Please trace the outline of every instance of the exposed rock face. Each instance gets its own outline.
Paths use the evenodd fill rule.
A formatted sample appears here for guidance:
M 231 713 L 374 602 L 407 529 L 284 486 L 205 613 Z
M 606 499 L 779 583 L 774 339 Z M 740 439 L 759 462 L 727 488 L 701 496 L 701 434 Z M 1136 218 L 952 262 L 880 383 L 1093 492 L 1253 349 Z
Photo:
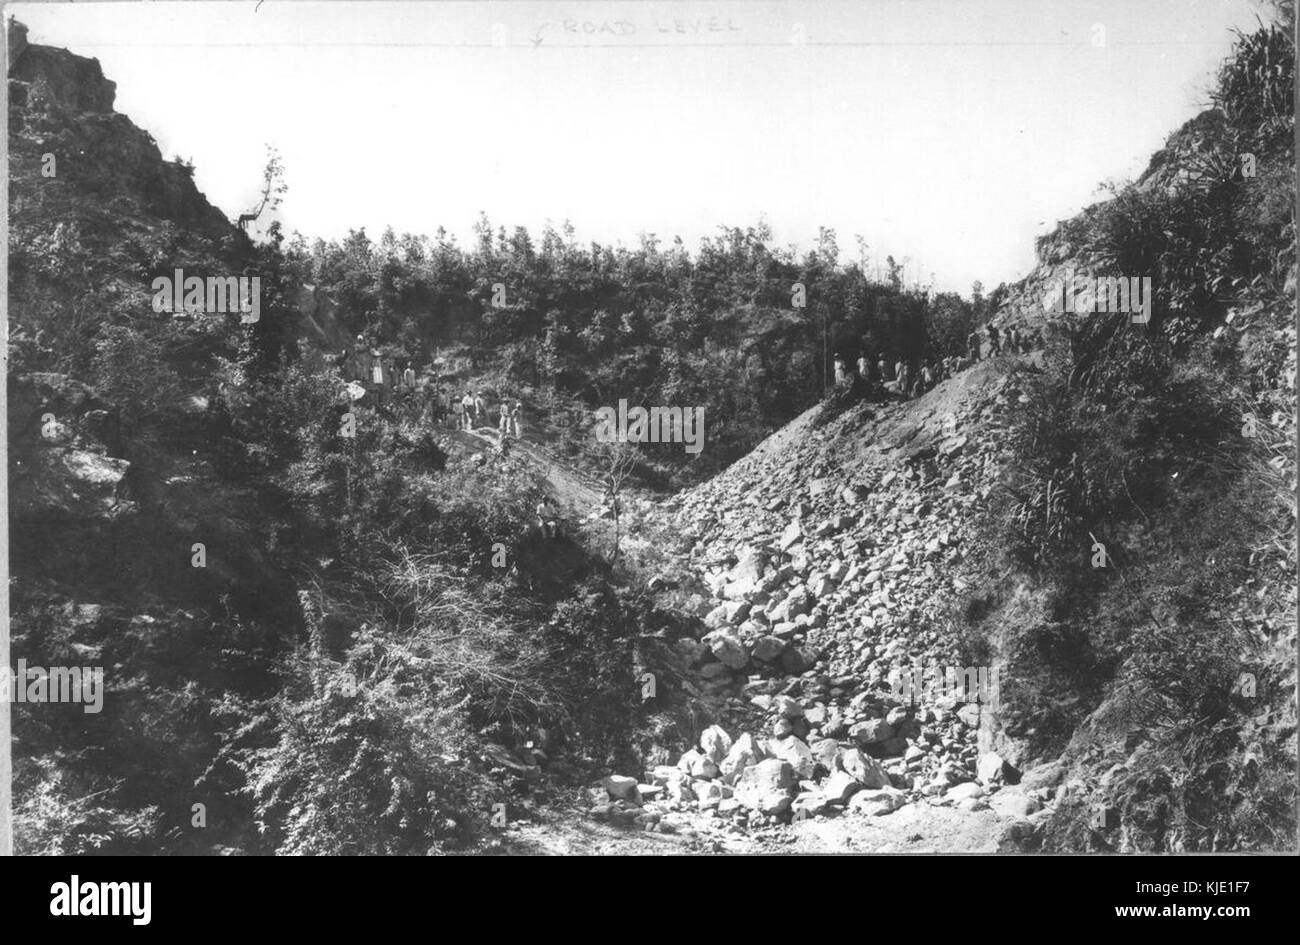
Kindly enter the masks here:
M 116 459 L 88 450 L 69 447 L 52 446 L 45 450 L 35 451 L 24 458 L 16 460 L 12 484 L 14 500 L 27 511 L 48 515 L 56 514 L 75 519 L 102 517 L 107 520 L 134 509 L 135 505 L 126 498 L 123 480 L 130 465 L 126 460 Z
M 1104 203 L 1098 203 L 1088 207 L 1071 219 L 1059 223 L 1035 242 L 1036 265 L 1026 277 L 1010 287 L 991 323 L 1000 327 L 1015 324 L 1032 331 L 1051 330 L 1056 317 L 1043 300 L 1049 289 L 1076 272 L 1082 277 L 1091 269 L 1083 260 L 1082 234 L 1092 228 L 1095 217 Z M 1135 183 L 1138 191 L 1145 192 L 1172 187 L 1197 173 L 1195 156 L 1200 153 L 1205 137 L 1222 134 L 1223 114 L 1216 109 L 1208 109 L 1189 120 L 1169 137 L 1164 147 L 1153 154 L 1146 168 Z
M 87 386 L 61 374 L 37 373 L 8 378 L 8 398 L 11 460 L 10 503 L 14 522 L 19 525 L 31 518 L 98 521 L 106 522 L 134 510 L 123 481 L 131 463 L 108 455 L 108 447 L 98 437 L 112 437 L 104 420 L 112 415 Z
M 33 87 L 40 87 L 61 104 L 75 111 L 107 114 L 112 112 L 115 98 L 115 83 L 105 78 L 97 59 L 87 59 L 58 48 L 27 43 L 28 27 L 14 20 L 8 28 L 8 48 L 11 80 L 21 83 L 18 93 L 25 96 Z
M 14 20 L 9 26 L 11 163 L 17 176 L 47 151 L 55 156 L 59 173 L 47 183 L 46 187 L 75 186 L 88 196 L 137 199 L 142 210 L 209 237 L 241 239 L 242 235 L 220 211 L 211 205 L 194 184 L 191 168 L 164 159 L 153 137 L 133 124 L 126 116 L 114 113 L 115 83 L 105 78 L 98 60 L 82 57 L 63 49 L 27 42 L 27 28 Z M 28 128 L 28 118 L 43 110 L 58 113 L 62 130 L 56 146 L 46 141 L 43 122 Z

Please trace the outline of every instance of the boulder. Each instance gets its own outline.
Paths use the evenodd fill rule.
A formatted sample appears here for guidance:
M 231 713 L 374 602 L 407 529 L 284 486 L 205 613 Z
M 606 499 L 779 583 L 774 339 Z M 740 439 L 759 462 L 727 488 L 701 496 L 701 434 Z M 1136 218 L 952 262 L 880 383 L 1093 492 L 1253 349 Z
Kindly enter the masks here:
M 803 717 L 804 711 L 799 702 L 789 696 L 779 695 L 774 698 L 773 707 L 782 717 L 793 719 Z
M 622 800 L 639 804 L 641 799 L 636 778 L 619 775 L 609 775 L 602 783 L 610 797 L 615 800 Z
M 893 728 L 883 719 L 871 719 L 855 724 L 849 729 L 849 736 L 855 740 L 860 746 L 867 746 L 882 743 L 894 737 Z
M 882 816 L 894 812 L 905 803 L 905 793 L 890 786 L 876 790 L 862 790 L 853 795 L 848 804 L 849 811 L 869 816 Z
M 818 815 L 825 812 L 830 806 L 830 800 L 820 789 L 810 789 L 802 792 L 796 796 L 791 806 L 795 821 Z
M 717 725 L 711 725 L 700 735 L 700 747 L 702 751 L 715 765 L 721 762 L 732 746 L 732 740 L 725 730 Z
M 708 613 L 704 619 L 705 626 L 712 630 L 719 629 L 728 625 L 728 617 L 727 604 L 720 604 Z
M 750 733 L 744 733 L 736 739 L 721 762 L 720 769 L 722 777 L 725 783 L 734 785 L 744 769 L 757 763 L 765 757 L 765 753 L 755 738 Z
M 852 796 L 862 788 L 862 784 L 852 776 L 843 771 L 835 771 L 821 783 L 820 787 L 822 792 L 830 803 L 837 804 L 846 802 Z
M 770 662 L 779 658 L 786 648 L 787 644 L 776 636 L 765 635 L 758 638 L 754 643 L 751 654 L 754 659 L 764 662 Z
M 807 647 L 801 646 L 792 646 L 784 651 L 780 658 L 780 663 L 784 671 L 791 675 L 799 675 L 816 666 L 816 653 Z
M 836 761 L 837 767 L 851 776 L 867 788 L 873 790 L 890 786 L 889 776 L 879 761 L 866 755 L 857 748 L 850 748 L 841 750 Z
M 789 809 L 795 781 L 794 771 L 788 762 L 775 758 L 769 758 L 755 765 L 745 768 L 736 786 L 734 798 L 747 808 L 769 816 L 777 815 Z
M 945 792 L 944 797 L 956 803 L 964 801 L 977 799 L 983 796 L 985 790 L 976 783 L 967 781 L 956 785 L 950 788 Z
M 834 771 L 836 767 L 836 760 L 841 750 L 839 744 L 832 739 L 822 738 L 811 742 L 809 746 L 817 765 L 829 771 Z
M 1001 756 L 990 751 L 980 757 L 977 764 L 977 776 L 980 782 L 987 784 L 999 783 L 1004 779 L 1005 763 Z
M 782 533 L 778 543 L 780 549 L 783 553 L 787 551 L 802 540 L 802 531 L 800 523 L 797 519 L 791 521 Z
M 759 549 L 752 546 L 744 546 L 737 552 L 738 562 L 727 574 L 728 580 L 734 584 L 756 586 L 761 582 L 766 564 L 766 555 Z
M 989 804 L 993 811 L 1001 816 L 1013 818 L 1024 818 L 1035 812 L 1041 807 L 1040 803 L 1029 795 L 1019 792 L 1004 789 L 993 795 L 989 800 Z
M 694 789 L 697 798 L 698 810 L 704 810 L 717 807 L 723 799 L 723 794 L 721 785 L 713 781 L 695 782 Z
M 741 624 L 749 614 L 751 606 L 748 602 L 737 600 L 723 604 L 722 607 L 726 624 L 733 626 Z
M 806 743 L 797 737 L 792 735 L 785 738 L 769 740 L 765 748 L 772 758 L 782 760 L 788 763 L 796 775 L 801 778 L 811 778 L 815 770 L 816 760 Z
M 713 636 L 709 645 L 714 656 L 723 664 L 733 670 L 740 670 L 749 664 L 749 655 L 743 644 L 737 635 L 728 631 L 724 631 Z

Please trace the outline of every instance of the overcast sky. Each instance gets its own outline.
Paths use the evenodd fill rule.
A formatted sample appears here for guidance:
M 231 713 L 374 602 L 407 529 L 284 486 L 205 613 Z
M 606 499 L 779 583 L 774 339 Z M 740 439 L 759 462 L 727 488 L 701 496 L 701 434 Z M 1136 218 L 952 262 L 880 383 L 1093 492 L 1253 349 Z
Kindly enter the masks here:
M 1231 27 L 1251 28 L 1257 7 L 1245 0 L 859 0 L 851 2 L 297 2 L 10 4 L 7 10 L 31 28 L 29 39 L 97 58 L 117 87 L 117 108 L 156 137 L 165 155 L 192 158 L 200 190 L 232 217 L 255 203 L 266 142 L 280 149 L 290 186 L 280 213 L 287 229 L 333 239 L 361 226 L 376 240 L 385 228 L 431 234 L 441 225 L 465 242 L 481 209 L 495 224 L 541 226 L 571 219 L 579 239 L 635 245 L 641 232 L 683 237 L 691 250 L 720 224 L 748 226 L 765 216 L 779 244 L 811 245 L 821 225 L 837 230 L 842 259 L 857 259 L 856 233 L 867 239 L 872 256 L 910 258 L 908 274 L 966 294 L 975 278 L 989 286 L 1022 277 L 1033 264 L 1033 238 L 1098 198 L 1099 182 L 1136 176 L 1172 130 L 1205 107 L 1213 72 L 1231 46 Z

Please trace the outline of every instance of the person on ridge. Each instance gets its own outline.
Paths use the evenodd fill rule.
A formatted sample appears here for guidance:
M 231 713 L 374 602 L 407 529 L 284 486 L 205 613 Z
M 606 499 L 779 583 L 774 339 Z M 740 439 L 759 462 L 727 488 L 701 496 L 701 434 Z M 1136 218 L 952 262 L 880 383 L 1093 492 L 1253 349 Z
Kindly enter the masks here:
M 898 393 L 905 398 L 909 396 L 910 380 L 911 380 L 909 364 L 904 360 L 900 359 L 896 365 L 896 373 L 895 375 Z
M 509 413 L 510 423 L 513 428 L 513 434 L 516 439 L 522 439 L 522 401 L 516 400 L 511 408 Z
M 544 538 L 555 538 L 558 531 L 558 525 L 556 513 L 549 497 L 543 497 L 536 509 L 538 525 Z
M 989 339 L 990 349 L 990 357 L 1001 353 L 998 330 L 991 322 L 987 327 L 987 331 Z
M 836 387 L 843 387 L 848 383 L 847 364 L 842 355 L 838 351 L 834 355 L 833 367 L 834 371 L 834 382 Z
M 463 429 L 468 431 L 473 429 L 473 420 L 474 398 L 472 393 L 468 388 L 460 401 L 461 407 L 461 419 L 463 423 Z

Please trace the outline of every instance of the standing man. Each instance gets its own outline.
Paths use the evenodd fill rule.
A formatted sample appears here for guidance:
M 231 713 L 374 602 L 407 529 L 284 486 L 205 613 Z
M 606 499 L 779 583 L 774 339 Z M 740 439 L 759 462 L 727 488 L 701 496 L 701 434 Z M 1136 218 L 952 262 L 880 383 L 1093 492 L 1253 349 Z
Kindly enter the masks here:
M 987 327 L 987 331 L 989 339 L 990 349 L 990 357 L 1000 353 L 1000 346 L 998 329 L 991 323 Z
M 544 538 L 555 538 L 558 531 L 558 525 L 556 513 L 549 497 L 543 497 L 536 510 L 538 521 L 538 525 Z
M 870 382 L 871 378 L 871 365 L 869 357 L 864 350 L 857 361 L 857 368 L 859 377 L 865 382 Z
M 973 329 L 969 334 L 967 339 L 968 351 L 968 360 L 973 364 L 980 360 L 981 348 L 979 336 L 977 329 Z
M 374 395 L 374 403 L 377 408 L 382 406 L 384 401 L 384 369 L 383 360 L 378 349 L 372 348 L 369 353 L 368 362 L 370 370 L 369 385 Z
M 485 400 L 482 395 L 481 389 L 475 393 L 472 402 L 472 407 L 476 426 L 486 420 L 487 409 Z
M 369 352 L 362 335 L 358 335 L 354 344 L 350 361 L 351 378 L 365 385 L 371 383 L 371 360 Z
M 453 396 L 451 390 L 440 385 L 439 388 L 438 397 L 444 422 L 447 426 L 451 427 L 454 423 L 453 412 Z
M 836 387 L 843 387 L 848 383 L 847 364 L 842 355 L 838 351 L 834 355 L 833 367 L 834 369 L 834 382 Z
M 513 434 L 516 439 L 522 439 L 522 401 L 516 400 L 510 410 L 510 421 L 513 428 Z
M 468 388 L 460 401 L 461 409 L 461 417 L 463 428 L 467 431 L 473 429 L 473 420 L 474 398 L 472 393 Z

